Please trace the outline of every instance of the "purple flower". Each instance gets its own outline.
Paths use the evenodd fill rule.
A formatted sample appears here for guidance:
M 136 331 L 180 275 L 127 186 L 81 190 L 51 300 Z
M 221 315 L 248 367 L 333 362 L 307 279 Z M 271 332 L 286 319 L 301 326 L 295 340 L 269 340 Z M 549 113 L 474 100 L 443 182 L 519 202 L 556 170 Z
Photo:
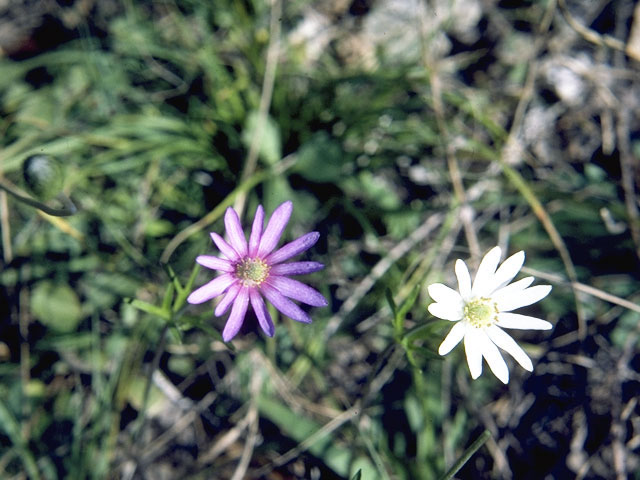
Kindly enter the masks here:
M 264 231 L 264 209 L 260 204 L 256 211 L 248 244 L 243 232 L 238 215 L 232 208 L 227 208 L 224 219 L 228 242 L 215 232 L 210 233 L 215 244 L 225 258 L 203 255 L 197 257 L 196 262 L 205 267 L 222 272 L 218 277 L 192 292 L 187 299 L 189 303 L 200 304 L 220 295 L 225 294 L 215 309 L 215 316 L 221 316 L 233 305 L 222 335 L 224 342 L 230 341 L 240 330 L 250 303 L 263 330 L 269 337 L 274 335 L 274 325 L 264 301 L 263 296 L 283 314 L 297 321 L 310 324 L 312 318 L 290 299 L 314 306 L 327 306 L 327 301 L 317 290 L 287 276 L 306 274 L 320 270 L 325 267 L 322 263 L 307 261 L 284 263 L 283 262 L 305 251 L 315 244 L 320 236 L 318 232 L 308 233 L 274 251 L 289 220 L 293 206 L 292 201 L 286 201 L 275 210 Z

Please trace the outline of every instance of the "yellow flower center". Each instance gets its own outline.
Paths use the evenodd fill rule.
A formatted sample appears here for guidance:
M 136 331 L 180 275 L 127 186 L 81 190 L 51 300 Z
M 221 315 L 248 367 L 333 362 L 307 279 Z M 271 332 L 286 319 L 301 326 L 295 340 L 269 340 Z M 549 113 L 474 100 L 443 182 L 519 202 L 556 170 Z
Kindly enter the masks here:
M 253 287 L 259 286 L 265 281 L 268 276 L 270 268 L 264 261 L 258 258 L 245 258 L 235 265 L 235 276 L 242 282 L 244 286 Z
M 474 327 L 477 328 L 485 328 L 490 326 L 497 322 L 499 311 L 495 302 L 488 298 L 480 297 L 467 302 L 464 308 L 464 320 Z

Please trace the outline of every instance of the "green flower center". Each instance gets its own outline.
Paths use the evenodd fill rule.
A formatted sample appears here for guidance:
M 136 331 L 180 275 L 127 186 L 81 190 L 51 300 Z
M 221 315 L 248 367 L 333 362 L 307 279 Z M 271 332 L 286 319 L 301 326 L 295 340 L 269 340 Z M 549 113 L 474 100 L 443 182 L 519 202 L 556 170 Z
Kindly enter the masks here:
M 254 287 L 259 286 L 265 281 L 268 276 L 270 268 L 264 261 L 258 258 L 245 258 L 235 265 L 235 276 L 242 282 L 244 286 Z
M 495 302 L 488 298 L 480 297 L 482 298 L 476 298 L 466 303 L 464 310 L 464 315 L 463 319 L 476 328 L 485 328 L 490 326 L 497 322 L 499 311 Z

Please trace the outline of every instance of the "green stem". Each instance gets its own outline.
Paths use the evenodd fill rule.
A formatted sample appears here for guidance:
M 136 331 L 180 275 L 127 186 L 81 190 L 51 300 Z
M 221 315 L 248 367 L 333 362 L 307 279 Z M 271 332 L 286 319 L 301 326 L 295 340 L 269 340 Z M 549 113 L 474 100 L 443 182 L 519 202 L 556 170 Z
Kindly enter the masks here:
M 448 480 L 452 478 L 467 462 L 480 447 L 488 440 L 491 435 L 489 431 L 485 430 L 472 444 L 455 463 L 439 480 Z
M 63 203 L 64 208 L 60 209 L 56 209 L 49 207 L 43 203 L 29 197 L 20 194 L 4 183 L 5 182 L 0 181 L 0 188 L 8 193 L 21 202 L 38 209 L 52 216 L 56 216 L 60 217 L 65 216 L 70 216 L 76 213 L 77 209 L 73 203 L 68 197 L 61 195 L 57 198 Z

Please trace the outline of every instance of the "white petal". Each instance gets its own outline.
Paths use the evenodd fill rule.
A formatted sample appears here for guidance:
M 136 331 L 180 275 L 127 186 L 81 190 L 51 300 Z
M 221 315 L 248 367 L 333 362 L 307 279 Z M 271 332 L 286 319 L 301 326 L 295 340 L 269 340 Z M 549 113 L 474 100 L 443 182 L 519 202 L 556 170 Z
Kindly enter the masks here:
M 468 268 L 464 261 L 457 259 L 455 265 L 455 271 L 458 282 L 459 291 L 462 298 L 465 301 L 469 299 L 471 295 L 471 280 Z
M 530 305 L 540 300 L 548 295 L 551 290 L 551 286 L 547 285 L 537 285 L 539 286 L 530 287 L 516 294 L 509 297 L 504 297 L 499 300 L 501 301 L 496 301 L 498 309 L 502 312 L 507 312 L 522 307 Z
M 548 330 L 552 328 L 552 324 L 550 322 L 534 317 L 519 314 L 509 313 L 499 313 L 498 318 L 497 325 L 504 328 L 519 329 L 544 330 Z
M 449 353 L 462 339 L 465 335 L 466 327 L 464 323 L 460 322 L 461 323 L 456 323 L 447 335 L 437 351 L 441 355 L 445 355 Z
M 455 321 L 462 319 L 463 313 L 462 304 L 458 305 L 452 305 L 440 303 L 433 303 L 428 306 L 428 311 L 433 315 L 444 320 Z
M 505 384 L 507 384 L 509 380 L 509 373 L 507 365 L 495 344 L 491 340 L 487 335 L 484 330 L 480 330 L 481 334 L 477 336 L 481 351 L 494 375 Z
M 501 251 L 500 247 L 496 246 L 487 253 L 483 258 L 480 264 L 473 283 L 472 291 L 472 295 L 479 297 L 485 296 L 491 293 L 493 285 L 494 275 L 499 262 L 500 261 Z
M 534 281 L 534 277 L 526 277 L 524 278 L 504 287 L 498 289 L 493 293 L 491 295 L 492 300 L 498 303 L 505 299 L 509 299 L 518 294 L 531 285 Z
M 445 285 L 440 283 L 429 285 L 428 290 L 430 296 L 435 302 L 447 304 L 453 306 L 458 306 L 462 307 L 463 302 L 461 297 L 459 293 L 449 287 Z
M 522 267 L 524 263 L 525 257 L 524 251 L 520 251 L 511 256 L 503 262 L 495 273 L 493 289 L 498 289 L 508 284 L 515 277 Z
M 464 338 L 464 343 L 466 356 L 471 375 L 474 380 L 480 376 L 482 372 L 482 355 L 481 342 L 478 341 L 478 337 L 475 332 L 468 332 Z M 469 330 L 475 327 L 470 327 L 464 326 Z
M 513 338 L 501 329 L 494 325 L 485 330 L 490 339 L 499 347 L 507 352 L 525 369 L 529 371 L 533 371 L 533 366 L 531 360 L 525 352 L 516 342 Z

